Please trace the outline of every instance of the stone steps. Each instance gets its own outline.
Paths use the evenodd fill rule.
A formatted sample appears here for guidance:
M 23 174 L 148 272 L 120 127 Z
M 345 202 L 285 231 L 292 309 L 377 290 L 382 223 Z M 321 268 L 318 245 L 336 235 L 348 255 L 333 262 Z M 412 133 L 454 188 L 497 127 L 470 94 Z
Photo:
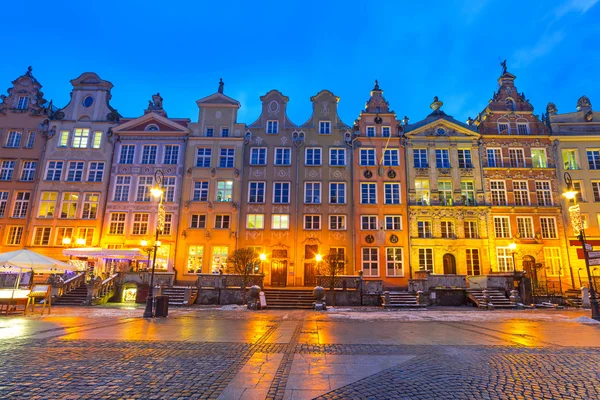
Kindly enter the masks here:
M 412 292 L 389 292 L 389 302 L 386 303 L 385 296 L 381 296 L 383 308 L 426 308 L 426 304 L 417 304 L 417 298 L 416 293 Z
M 514 306 L 509 299 L 502 290 L 496 289 L 487 289 L 489 299 L 487 304 L 492 304 L 495 308 L 510 309 L 514 308 Z M 479 307 L 486 307 L 482 304 L 483 302 L 483 290 L 479 289 L 468 289 L 467 292 L 467 296 Z
M 198 291 L 197 287 L 193 286 L 171 286 L 173 287 L 163 288 L 161 292 L 163 296 L 164 295 L 168 296 L 170 306 L 185 306 L 190 305 L 194 303 L 198 295 Z M 185 301 L 185 294 L 187 289 L 191 288 L 191 295 L 189 301 Z
M 52 306 L 83 306 L 87 299 L 87 285 L 83 284 L 53 301 Z
M 288 290 L 266 289 L 264 291 L 267 303 L 267 308 L 272 309 L 313 309 L 314 297 L 311 290 Z

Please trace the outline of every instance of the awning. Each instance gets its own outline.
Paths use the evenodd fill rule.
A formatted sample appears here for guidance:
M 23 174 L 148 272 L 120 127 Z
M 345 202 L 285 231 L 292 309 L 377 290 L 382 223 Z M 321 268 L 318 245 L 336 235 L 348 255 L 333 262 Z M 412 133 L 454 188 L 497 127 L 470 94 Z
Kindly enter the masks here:
M 133 259 L 139 256 L 145 256 L 140 249 L 114 249 L 92 248 L 72 248 L 63 250 L 63 255 L 67 256 L 80 257 L 103 258 L 116 258 Z
M 14 251 L 0 254 L 0 272 L 26 272 L 29 270 L 39 273 L 61 273 L 65 271 L 76 271 L 77 267 L 35 252 L 25 249 Z

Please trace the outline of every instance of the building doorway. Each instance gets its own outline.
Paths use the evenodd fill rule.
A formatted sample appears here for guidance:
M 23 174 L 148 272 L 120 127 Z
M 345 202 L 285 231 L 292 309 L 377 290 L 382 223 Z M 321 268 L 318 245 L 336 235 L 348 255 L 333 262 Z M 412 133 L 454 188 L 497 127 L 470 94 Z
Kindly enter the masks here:
M 271 263 L 271 286 L 276 286 L 285 287 L 287 283 L 287 260 L 273 260 Z
M 537 276 L 536 261 L 534 257 L 530 255 L 525 255 L 522 259 L 522 264 L 523 272 L 524 270 L 526 272 L 526 276 L 530 278 L 534 286 L 537 286 L 537 280 L 538 282 Z
M 455 256 L 452 254 L 448 253 L 443 256 L 443 273 L 446 274 L 456 274 L 456 263 Z
M 318 245 L 305 245 L 304 280 L 304 286 L 312 286 L 316 285 L 317 268 L 316 263 L 316 256 L 318 253 Z

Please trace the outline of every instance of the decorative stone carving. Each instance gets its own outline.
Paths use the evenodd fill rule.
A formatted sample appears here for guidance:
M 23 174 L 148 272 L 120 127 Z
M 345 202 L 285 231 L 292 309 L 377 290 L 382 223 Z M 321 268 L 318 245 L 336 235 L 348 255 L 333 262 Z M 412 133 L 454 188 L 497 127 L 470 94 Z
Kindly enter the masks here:
M 580 111 L 585 108 L 591 108 L 591 103 L 588 97 L 584 95 L 579 98 L 577 102 L 577 110 Z
M 460 175 L 464 177 L 473 177 L 474 175 L 474 169 L 472 168 L 460 168 L 459 171 Z
M 451 169 L 447 168 L 442 168 L 438 169 L 438 175 L 444 177 L 449 177 L 451 174 Z
M 280 106 L 278 102 L 275 100 L 271 100 L 273 101 L 269 102 L 267 109 L 269 115 L 272 116 L 276 115 L 278 114 L 280 110 Z
M 414 169 L 416 176 L 428 176 L 429 174 L 429 168 L 416 168 Z

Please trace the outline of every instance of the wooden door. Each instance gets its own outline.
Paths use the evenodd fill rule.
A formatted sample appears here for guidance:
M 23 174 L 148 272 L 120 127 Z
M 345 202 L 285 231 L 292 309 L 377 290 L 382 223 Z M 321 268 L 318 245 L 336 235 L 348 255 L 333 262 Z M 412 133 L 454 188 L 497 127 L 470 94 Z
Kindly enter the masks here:
M 271 286 L 281 286 L 285 287 L 287 282 L 287 260 L 273 260 L 271 264 Z
M 444 274 L 456 274 L 456 262 L 455 258 L 453 254 L 448 253 L 443 256 L 443 262 Z

